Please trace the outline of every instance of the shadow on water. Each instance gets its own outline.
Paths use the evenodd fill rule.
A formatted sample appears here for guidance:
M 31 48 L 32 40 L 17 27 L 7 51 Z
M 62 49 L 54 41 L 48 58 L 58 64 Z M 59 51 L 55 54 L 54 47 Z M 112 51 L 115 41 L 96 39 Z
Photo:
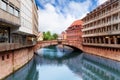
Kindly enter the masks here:
M 73 50 L 70 50 L 70 49 L 67 50 L 65 49 L 65 50 L 60 50 L 56 48 L 56 46 L 49 46 L 44 48 L 50 49 L 50 51 L 47 50 L 50 53 L 46 54 L 44 52 L 46 52 L 46 50 L 45 51 L 43 50 L 43 54 L 42 54 L 42 57 L 46 58 L 46 59 L 50 59 L 50 60 L 57 60 L 60 61 L 61 60 L 62 61 L 63 60 L 69 59 L 75 57 L 79 55 L 82 54 L 82 51 L 75 48 Z M 51 56 L 50 51 L 54 52 L 54 56 Z M 58 52 L 62 53 L 62 56 L 58 56 L 57 54 L 58 54 Z M 39 55 L 39 51 L 38 54 L 35 55 L 41 56 L 41 55 Z M 68 47 L 69 48 L 69 47 Z M 66 50 L 66 51 L 65 51 Z M 68 51 L 69 51 L 69 52 Z

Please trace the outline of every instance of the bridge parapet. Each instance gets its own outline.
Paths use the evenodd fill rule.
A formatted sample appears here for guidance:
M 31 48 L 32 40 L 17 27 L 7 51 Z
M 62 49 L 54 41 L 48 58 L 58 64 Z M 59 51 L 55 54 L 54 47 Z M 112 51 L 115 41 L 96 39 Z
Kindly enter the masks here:
M 35 50 L 38 50 L 40 48 L 52 45 L 56 45 L 61 44 L 75 47 L 81 50 L 83 50 L 82 45 L 82 43 L 78 41 L 74 41 L 64 40 L 58 40 L 60 41 L 56 40 L 53 40 L 49 41 L 42 41 L 38 42 L 36 46 L 35 45 Z

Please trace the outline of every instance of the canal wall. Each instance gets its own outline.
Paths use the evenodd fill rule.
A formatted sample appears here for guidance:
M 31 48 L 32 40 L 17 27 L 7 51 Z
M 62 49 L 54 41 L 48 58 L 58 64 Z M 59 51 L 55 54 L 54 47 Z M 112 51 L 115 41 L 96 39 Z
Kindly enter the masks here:
M 120 49 L 118 48 L 104 48 L 100 47 L 102 48 L 98 47 L 94 47 L 84 46 L 83 49 L 84 47 L 84 52 L 87 53 L 99 56 L 113 60 L 118 61 L 120 61 Z
M 20 68 L 24 65 L 31 60 L 34 54 L 33 47 L 31 46 L 32 47 L 28 47 L 13 49 L 14 50 L 1 51 L 0 54 L 0 80 L 1 80 L 14 72 Z

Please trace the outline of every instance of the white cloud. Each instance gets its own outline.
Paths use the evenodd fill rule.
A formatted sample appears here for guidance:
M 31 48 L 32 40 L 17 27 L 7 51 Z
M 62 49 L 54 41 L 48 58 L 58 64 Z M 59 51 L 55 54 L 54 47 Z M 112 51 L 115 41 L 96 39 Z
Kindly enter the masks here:
M 98 5 L 100 5 L 107 1 L 108 0 L 98 0 Z
M 54 33 L 60 33 L 65 30 L 71 25 L 74 20 L 79 19 L 86 15 L 86 13 L 90 12 L 89 11 L 89 7 L 91 4 L 91 0 L 87 0 L 81 3 L 75 2 L 73 1 L 69 2 L 68 6 L 64 6 L 63 11 L 64 9 L 64 14 L 60 12 L 59 8 L 60 9 L 59 5 L 58 7 L 54 7 L 51 3 L 47 3 L 45 6 L 45 9 L 39 9 L 39 30 L 42 31 L 48 31 L 48 30 Z M 59 2 L 62 3 L 64 2 Z
M 67 12 L 68 12 L 72 15 L 74 15 L 74 17 L 79 18 L 81 18 L 85 16 L 87 12 L 88 13 L 89 12 L 89 8 L 91 4 L 91 0 L 88 0 L 82 3 L 79 2 L 79 3 L 72 1 L 69 3 L 68 7 L 66 7 Z

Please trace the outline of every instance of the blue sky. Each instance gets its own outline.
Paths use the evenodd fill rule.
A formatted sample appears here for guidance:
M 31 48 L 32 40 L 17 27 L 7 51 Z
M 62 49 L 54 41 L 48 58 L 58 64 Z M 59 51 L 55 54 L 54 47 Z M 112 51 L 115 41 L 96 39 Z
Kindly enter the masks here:
M 43 32 L 44 31 L 48 31 L 48 30 L 52 32 L 53 33 L 59 33 L 59 34 L 63 31 L 67 29 L 67 27 L 69 27 L 72 23 L 74 21 L 78 19 L 82 19 L 85 15 L 94 9 L 98 6 L 106 1 L 107 0 L 35 0 L 37 5 L 39 9 L 38 11 L 39 19 L 39 30 Z

